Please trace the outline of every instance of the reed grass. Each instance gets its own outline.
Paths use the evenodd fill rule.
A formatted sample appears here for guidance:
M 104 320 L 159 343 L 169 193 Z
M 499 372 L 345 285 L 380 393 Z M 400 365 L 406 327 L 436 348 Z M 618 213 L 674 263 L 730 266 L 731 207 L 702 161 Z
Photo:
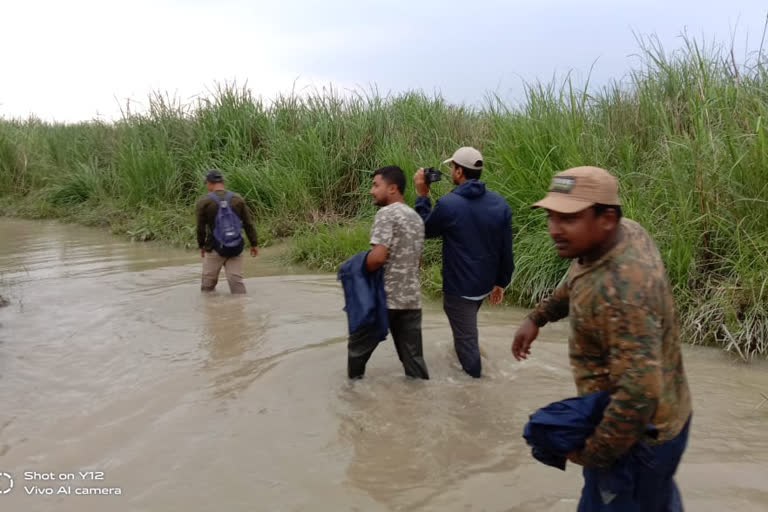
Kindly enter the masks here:
M 329 90 L 281 96 L 268 104 L 254 97 L 248 89 L 230 85 L 220 87 L 209 97 L 187 105 L 162 95 L 153 95 L 148 113 L 129 113 L 117 123 L 48 124 L 35 120 L 0 120 L 0 213 L 30 217 L 56 217 L 109 227 L 138 239 L 162 239 L 194 245 L 192 207 L 197 196 L 204 192 L 202 177 L 206 168 L 222 168 L 230 188 L 244 195 L 258 220 L 262 238 L 293 237 L 292 259 L 329 271 L 352 253 L 365 248 L 374 209 L 368 194 L 372 169 L 388 164 L 400 165 L 410 177 L 418 166 L 436 166 L 462 144 L 480 148 L 485 158 L 484 181 L 508 200 L 513 212 L 516 271 L 506 296 L 510 303 L 528 307 L 549 293 L 561 278 L 568 262 L 558 260 L 547 236 L 544 215 L 528 207 L 544 193 L 553 173 L 576 165 L 596 165 L 609 169 L 619 177 L 625 215 L 642 223 L 657 241 L 675 291 L 685 335 L 688 342 L 720 345 L 746 359 L 768 353 L 768 73 L 760 52 L 737 64 L 729 48 L 690 40 L 678 51 L 666 52 L 655 38 L 639 38 L 640 63 L 627 77 L 599 89 L 578 88 L 570 81 L 528 84 L 524 101 L 513 107 L 491 97 L 481 108 L 449 104 L 440 97 L 414 92 L 384 96 L 374 90 L 345 97 Z M 428 292 L 440 290 L 439 242 L 428 244 L 422 278 Z M 408 186 L 406 202 L 413 204 L 413 186 Z M 449 192 L 449 184 L 440 183 L 436 193 Z

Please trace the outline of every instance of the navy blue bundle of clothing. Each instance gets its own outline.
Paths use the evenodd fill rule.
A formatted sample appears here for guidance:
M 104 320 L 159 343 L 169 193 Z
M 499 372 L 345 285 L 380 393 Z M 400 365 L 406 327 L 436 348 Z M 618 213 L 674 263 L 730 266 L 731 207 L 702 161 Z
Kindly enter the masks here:
M 523 436 L 532 448 L 532 456 L 543 463 L 564 470 L 566 466 L 566 454 L 583 449 L 586 439 L 590 436 L 602 419 L 603 412 L 610 400 L 610 393 L 606 390 L 552 403 L 532 414 L 529 421 L 525 426 Z M 609 491 L 618 493 L 633 487 L 633 475 L 636 465 L 651 467 L 654 462 L 650 447 L 642 441 L 638 441 L 627 453 L 617 460 L 610 470 L 601 470 L 602 487 Z M 657 433 L 653 427 L 649 426 L 648 432 L 653 438 Z
M 345 302 L 344 310 L 347 314 L 349 335 L 365 327 L 374 327 L 378 341 L 385 340 L 388 332 L 389 324 L 386 297 L 383 280 L 383 267 L 369 273 L 365 265 L 367 254 L 371 251 L 363 251 L 356 254 L 341 264 L 337 274 L 337 280 L 341 281 L 344 290 Z
M 578 509 L 579 512 L 595 511 L 648 512 L 679 512 L 683 510 L 681 498 L 673 477 L 686 446 L 690 420 L 675 438 L 651 447 L 640 439 L 608 469 L 583 468 L 585 483 Z M 531 447 L 533 457 L 545 464 L 565 470 L 567 453 L 583 449 L 586 440 L 593 432 L 602 419 L 604 410 L 610 401 L 610 392 L 600 391 L 580 397 L 554 402 L 536 411 L 525 426 L 523 436 Z M 645 435 L 656 438 L 658 433 L 654 426 L 649 425 Z

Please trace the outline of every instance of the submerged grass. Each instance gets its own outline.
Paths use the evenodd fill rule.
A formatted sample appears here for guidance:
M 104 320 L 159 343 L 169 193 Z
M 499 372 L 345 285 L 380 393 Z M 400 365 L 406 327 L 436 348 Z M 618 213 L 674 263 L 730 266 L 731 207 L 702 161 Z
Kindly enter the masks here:
M 529 85 L 523 104 L 513 108 L 494 98 L 478 109 L 448 104 L 441 98 L 412 93 L 383 97 L 375 91 L 344 98 L 328 90 L 305 96 L 281 96 L 269 105 L 253 97 L 248 89 L 227 86 L 189 106 L 164 96 L 154 96 L 147 114 L 128 114 L 118 123 L 47 124 L 33 119 L 0 121 L 0 189 L 7 193 L 0 204 L 0 214 L 33 217 L 55 217 L 108 227 L 139 240 L 160 239 L 194 245 L 193 203 L 203 191 L 202 172 L 209 167 L 223 168 L 230 187 L 244 195 L 258 220 L 261 239 L 293 236 L 292 259 L 325 270 L 334 270 L 348 255 L 365 248 L 374 208 L 367 194 L 372 168 L 396 163 L 410 175 L 417 166 L 435 166 L 460 145 L 474 145 L 483 151 L 487 167 L 482 179 L 506 198 L 513 210 L 516 271 L 506 296 L 511 303 L 529 306 L 547 294 L 561 278 L 567 263 L 557 259 L 547 235 L 544 215 L 527 207 L 544 193 L 555 171 L 586 164 L 608 168 L 619 177 L 625 214 L 645 225 L 658 243 L 675 289 L 687 342 L 717 344 L 746 358 L 768 354 L 768 76 L 760 53 L 738 66 L 725 48 L 688 41 L 681 50 L 667 54 L 654 38 L 639 39 L 641 63 L 627 78 L 593 93 L 573 88 L 571 82 Z M 440 291 L 439 242 L 428 243 L 422 279 L 428 293 Z M 449 191 L 448 184 L 440 183 L 435 195 Z M 406 201 L 413 205 L 413 189 L 407 188 Z

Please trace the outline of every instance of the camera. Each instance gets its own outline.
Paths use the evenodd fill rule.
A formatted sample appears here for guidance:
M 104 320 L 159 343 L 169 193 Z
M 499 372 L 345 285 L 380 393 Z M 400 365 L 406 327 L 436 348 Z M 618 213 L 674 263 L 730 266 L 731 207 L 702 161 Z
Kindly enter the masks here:
M 437 181 L 440 181 L 442 177 L 442 172 L 432 167 L 424 168 L 424 173 L 426 184 L 430 184 Z

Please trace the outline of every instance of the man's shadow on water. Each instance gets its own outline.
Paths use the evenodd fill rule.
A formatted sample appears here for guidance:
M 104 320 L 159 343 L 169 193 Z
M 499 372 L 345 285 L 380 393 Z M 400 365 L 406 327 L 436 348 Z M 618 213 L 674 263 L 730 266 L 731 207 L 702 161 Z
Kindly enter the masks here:
M 420 509 L 447 492 L 455 492 L 464 480 L 474 475 L 510 471 L 516 466 L 511 460 L 518 459 L 523 454 L 510 454 L 510 450 L 517 451 L 519 433 L 511 427 L 517 419 L 505 415 L 502 395 L 497 392 L 485 393 L 483 387 L 488 382 L 459 377 L 446 382 L 445 378 L 423 382 L 385 374 L 343 385 L 339 395 L 339 441 L 354 448 L 346 473 L 346 484 L 362 490 L 378 502 L 392 508 Z
M 245 295 L 201 295 L 202 304 L 204 336 L 202 342 L 208 354 L 208 358 L 203 362 L 203 369 L 212 376 L 211 387 L 214 399 L 221 402 L 227 399 L 237 399 L 239 393 L 246 389 L 275 363 L 259 357 L 259 348 L 263 344 L 268 324 L 268 313 L 258 308 L 258 304 L 252 301 Z

